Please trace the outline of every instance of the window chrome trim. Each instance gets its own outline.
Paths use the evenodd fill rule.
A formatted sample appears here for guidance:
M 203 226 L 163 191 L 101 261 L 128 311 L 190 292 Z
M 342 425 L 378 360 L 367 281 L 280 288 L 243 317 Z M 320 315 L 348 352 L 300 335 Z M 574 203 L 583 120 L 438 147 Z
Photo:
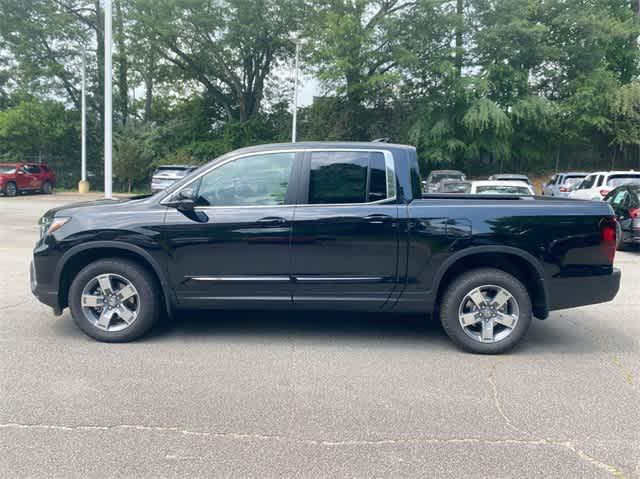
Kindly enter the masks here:
M 282 149 L 256 152 L 252 152 L 232 157 L 214 165 L 200 173 L 180 188 L 162 200 L 159 204 L 166 206 L 165 202 L 168 202 L 183 189 L 187 188 L 203 176 L 216 169 L 233 161 L 248 157 L 268 154 L 291 153 L 336 152 L 354 152 L 383 153 L 385 160 L 385 172 L 387 187 L 387 198 L 371 202 L 324 204 L 312 204 L 308 203 L 294 204 L 270 205 L 245 205 L 223 206 L 197 206 L 193 209 L 198 210 L 241 208 L 267 208 L 292 207 L 296 206 L 303 207 L 317 207 L 371 205 L 390 203 L 397 200 L 397 180 L 393 155 L 390 151 L 382 149 L 371 148 L 328 148 L 314 148 Z M 393 196 L 389 196 L 389 192 L 390 184 L 393 184 Z

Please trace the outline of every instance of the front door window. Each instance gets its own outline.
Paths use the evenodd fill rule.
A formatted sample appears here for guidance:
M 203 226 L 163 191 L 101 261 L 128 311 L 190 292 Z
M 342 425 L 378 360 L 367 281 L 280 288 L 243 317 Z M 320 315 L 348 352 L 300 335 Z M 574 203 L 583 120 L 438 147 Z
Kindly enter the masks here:
M 199 181 L 195 189 L 196 193 L 196 202 L 198 206 L 214 206 L 218 207 L 241 206 L 275 206 L 284 204 L 290 177 L 294 161 L 295 153 L 271 153 L 244 157 L 219 166 L 203 176 Z

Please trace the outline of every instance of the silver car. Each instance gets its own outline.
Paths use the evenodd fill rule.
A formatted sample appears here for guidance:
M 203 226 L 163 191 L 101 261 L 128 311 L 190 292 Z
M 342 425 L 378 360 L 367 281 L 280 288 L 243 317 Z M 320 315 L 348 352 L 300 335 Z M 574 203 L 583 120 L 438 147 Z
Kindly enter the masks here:
M 589 174 L 585 172 L 561 172 L 552 176 L 548 183 L 545 184 L 543 188 L 543 195 L 548 196 L 563 197 L 567 197 L 572 190 Z
M 151 189 L 152 193 L 164 190 L 175 182 L 186 176 L 197 168 L 197 166 L 189 165 L 164 165 L 158 167 L 153 174 L 151 182 Z

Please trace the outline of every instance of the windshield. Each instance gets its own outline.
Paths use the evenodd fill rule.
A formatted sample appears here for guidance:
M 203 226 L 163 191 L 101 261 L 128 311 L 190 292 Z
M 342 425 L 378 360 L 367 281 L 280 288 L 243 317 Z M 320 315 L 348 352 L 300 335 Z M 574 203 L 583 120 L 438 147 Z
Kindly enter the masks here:
M 492 180 L 499 181 L 516 181 L 529 182 L 528 178 L 524 176 L 497 176 Z
M 504 185 L 506 186 L 498 185 L 488 185 L 486 186 L 479 186 L 475 189 L 477 194 L 508 194 L 524 196 L 530 196 L 532 195 L 529 189 L 525 187 Z
M 460 180 L 464 179 L 464 175 L 458 174 L 436 174 L 432 176 L 431 177 L 430 182 L 433 183 L 439 183 L 445 180 Z
M 15 173 L 16 169 L 16 167 L 14 166 L 0 166 L 0 174 L 8 174 Z
M 625 184 L 634 183 L 640 183 L 640 174 L 625 174 L 623 175 L 613 175 L 608 178 L 607 182 L 607 186 L 614 187 L 614 188 Z
M 470 191 L 471 185 L 465 182 L 452 182 L 450 183 L 444 183 L 441 188 L 441 191 L 445 193 L 467 193 Z

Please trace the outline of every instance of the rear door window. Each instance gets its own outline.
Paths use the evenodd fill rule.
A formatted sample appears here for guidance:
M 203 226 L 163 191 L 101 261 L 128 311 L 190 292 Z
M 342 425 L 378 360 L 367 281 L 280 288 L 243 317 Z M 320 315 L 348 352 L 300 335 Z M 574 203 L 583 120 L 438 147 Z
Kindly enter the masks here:
M 566 176 L 562 184 L 569 186 L 572 186 L 580 182 L 584 178 L 586 177 L 582 176 Z
M 373 202 L 388 199 L 395 196 L 395 173 L 382 152 L 355 151 L 313 151 L 311 155 L 309 185 L 309 204 L 347 204 Z
M 614 188 L 627 184 L 640 183 L 640 174 L 619 174 L 615 175 L 610 175 L 607 181 L 607 186 Z

